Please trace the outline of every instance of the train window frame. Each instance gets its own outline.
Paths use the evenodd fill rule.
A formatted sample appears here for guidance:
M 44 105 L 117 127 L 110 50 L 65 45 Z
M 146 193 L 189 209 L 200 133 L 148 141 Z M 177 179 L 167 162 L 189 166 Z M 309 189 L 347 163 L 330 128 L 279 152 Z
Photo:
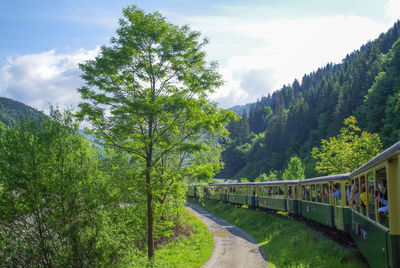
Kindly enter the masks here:
M 387 229 L 389 229 L 389 225 L 390 217 L 389 213 L 383 214 L 381 215 L 385 215 L 385 218 L 383 223 L 381 222 L 381 218 L 382 216 L 378 213 L 378 209 L 381 207 L 384 207 L 374 198 L 374 199 L 376 203 L 375 212 L 376 222 L 378 225 Z M 375 186 L 375 190 L 381 190 L 383 189 L 379 189 L 379 187 L 376 174 L 377 174 L 378 171 L 385 169 L 385 173 L 386 187 L 385 192 L 381 192 L 385 195 L 384 196 L 386 195 L 386 200 L 389 200 L 388 195 L 387 188 L 388 180 L 387 176 L 388 172 L 388 166 L 386 162 L 385 165 L 380 167 L 376 167 L 374 170 Z
M 373 194 L 370 198 L 368 195 L 369 191 L 367 191 L 367 201 L 368 207 L 367 205 L 368 212 L 367 210 L 367 215 L 364 215 L 351 207 L 350 206 L 350 210 L 354 213 L 356 213 L 360 216 L 375 224 L 383 230 L 387 231 L 389 230 L 389 226 L 385 226 L 385 225 L 379 222 L 378 208 L 378 203 Z M 373 181 L 374 193 L 377 189 L 377 172 L 383 169 L 387 170 L 386 171 L 386 188 L 387 186 L 388 181 L 387 183 L 388 177 L 387 179 L 388 165 L 388 161 L 386 160 L 377 165 L 376 165 L 361 173 L 357 174 L 349 180 L 352 183 L 355 178 L 359 178 L 364 174 L 367 182 L 367 188 L 369 189 L 370 186 L 368 176 L 371 172 L 373 176 Z M 374 212 L 370 211 L 371 207 L 370 202 L 375 205 Z M 386 213 L 387 217 L 386 223 L 390 221 L 390 215 Z M 375 219 L 371 219 L 370 215 L 374 215 Z M 386 199 L 389 200 L 389 198 Z
M 366 199 L 366 173 L 364 173 L 359 176 L 359 193 L 360 193 L 359 197 L 360 197 L 359 203 L 360 207 L 359 205 L 360 212 L 363 216 L 367 217 L 367 203 L 364 203 L 362 197 L 364 192 L 364 194 Z M 363 185 L 364 183 L 364 187 L 363 189 Z M 363 190 L 364 188 L 364 191 Z
M 316 191 L 317 197 L 316 199 L 318 203 L 322 203 L 322 183 L 318 183 L 320 184 L 316 184 Z
M 376 201 L 374 197 L 375 189 L 376 191 L 375 179 L 375 175 L 374 170 L 369 170 L 366 172 L 367 190 L 368 188 L 367 195 L 367 215 L 368 219 L 373 220 L 371 221 L 376 221 Z M 372 186 L 372 194 L 370 190 Z M 370 186 L 370 181 L 372 181 L 372 182 Z M 371 207 L 373 211 L 369 211 L 371 210 Z M 372 177 L 371 179 L 369 178 Z
M 287 194 L 288 199 L 289 199 L 293 200 L 294 198 L 293 199 L 294 195 L 294 186 L 290 185 L 289 184 L 287 188 L 288 190 L 288 196 Z
M 316 188 L 316 184 L 311 184 L 310 186 L 310 190 L 311 202 L 316 202 L 317 198 Z
M 329 183 L 323 183 L 321 184 L 322 186 L 322 203 L 327 204 L 329 205 L 330 203 L 330 196 L 329 187 Z M 324 190 L 327 190 L 327 193 L 325 193 L 326 191 Z M 324 197 L 325 195 L 325 199 Z

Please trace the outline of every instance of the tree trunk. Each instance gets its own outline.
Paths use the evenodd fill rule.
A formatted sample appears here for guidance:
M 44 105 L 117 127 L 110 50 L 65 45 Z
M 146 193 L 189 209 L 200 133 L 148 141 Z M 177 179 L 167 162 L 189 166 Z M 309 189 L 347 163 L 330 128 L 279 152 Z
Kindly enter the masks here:
M 149 260 L 153 260 L 154 258 L 154 249 L 153 228 L 153 214 L 152 201 L 151 178 L 151 172 L 150 165 L 151 164 L 147 163 L 146 168 L 146 177 L 147 197 L 147 208 L 148 228 L 148 242 L 147 240 L 148 246 L 148 256 Z

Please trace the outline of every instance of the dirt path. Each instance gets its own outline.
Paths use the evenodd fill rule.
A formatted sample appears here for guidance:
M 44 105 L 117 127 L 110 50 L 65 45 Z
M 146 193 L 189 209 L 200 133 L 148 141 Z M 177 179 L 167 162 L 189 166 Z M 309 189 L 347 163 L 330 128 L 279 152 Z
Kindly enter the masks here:
M 255 239 L 242 230 L 223 220 L 216 217 L 201 207 L 188 202 L 187 209 L 207 225 L 214 237 L 214 249 L 211 257 L 202 268 L 240 268 L 238 267 L 249 268 L 268 267 L 264 253 L 261 247 L 259 247 Z

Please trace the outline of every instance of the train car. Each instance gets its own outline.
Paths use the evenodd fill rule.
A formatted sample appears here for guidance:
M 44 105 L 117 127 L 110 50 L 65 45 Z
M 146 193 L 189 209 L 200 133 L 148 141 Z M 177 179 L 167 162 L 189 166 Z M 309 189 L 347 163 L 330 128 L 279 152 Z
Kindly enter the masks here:
M 303 180 L 298 182 L 299 189 L 298 194 L 299 199 L 298 204 L 298 214 L 306 218 L 330 227 L 337 228 L 344 231 L 349 228 L 349 210 L 346 201 L 346 194 L 345 186 L 348 184 L 349 174 L 339 174 L 341 175 L 326 176 Z
M 286 209 L 287 211 L 293 214 L 299 214 L 299 190 L 300 188 L 298 184 L 299 182 L 298 180 L 295 180 L 291 181 L 287 181 L 286 188 L 286 204 L 287 202 Z
M 386 150 L 350 174 L 350 181 L 351 185 L 350 192 L 351 229 L 351 235 L 362 253 L 372 267 L 400 267 L 400 175 L 399 173 L 400 141 Z
M 274 181 L 272 182 L 263 182 L 253 183 L 253 185 L 256 189 L 255 193 L 255 197 L 258 207 L 276 210 L 288 211 L 289 205 L 292 205 L 294 208 L 294 204 L 288 204 L 288 191 L 289 187 L 295 183 L 294 181 Z
M 361 252 L 372 267 L 377 268 L 385 267 L 390 268 L 400 267 L 400 152 L 400 141 L 349 174 L 344 174 L 314 178 L 298 181 L 275 181 L 271 182 L 210 184 L 215 190 L 210 196 L 214 199 L 237 204 L 249 205 L 251 207 L 287 211 L 327 226 L 341 230 L 350 234 L 353 238 Z M 188 196 L 199 197 L 199 186 L 189 187 Z

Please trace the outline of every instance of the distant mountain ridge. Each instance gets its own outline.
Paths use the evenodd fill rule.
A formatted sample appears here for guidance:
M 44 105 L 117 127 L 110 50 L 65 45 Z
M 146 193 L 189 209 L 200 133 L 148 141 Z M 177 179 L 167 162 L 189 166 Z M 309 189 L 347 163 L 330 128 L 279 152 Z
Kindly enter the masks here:
M 38 111 L 38 110 L 20 102 L 4 97 L 0 97 L 0 122 L 6 125 L 11 126 L 21 120 L 34 121 L 38 120 L 44 117 L 48 117 L 42 112 Z
M 249 111 L 251 106 L 256 103 L 247 103 L 249 104 L 241 105 L 236 105 L 227 109 L 228 110 L 233 111 L 238 115 L 242 115 L 245 111 L 248 114 Z

